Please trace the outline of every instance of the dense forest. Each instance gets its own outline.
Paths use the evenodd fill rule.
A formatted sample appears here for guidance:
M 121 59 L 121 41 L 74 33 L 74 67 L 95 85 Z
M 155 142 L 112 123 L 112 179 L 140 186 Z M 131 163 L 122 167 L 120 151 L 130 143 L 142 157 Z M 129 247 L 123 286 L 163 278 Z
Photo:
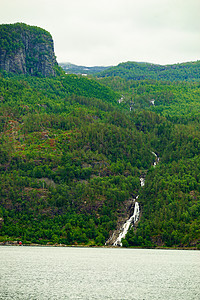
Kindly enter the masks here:
M 152 70 L 145 69 L 146 78 L 135 79 L 122 76 L 87 77 L 72 74 L 66 75 L 61 70 L 54 77 L 34 76 L 27 74 L 18 75 L 2 70 L 0 74 L 0 244 L 21 241 L 25 244 L 35 244 L 103 246 L 118 226 L 120 221 L 127 220 L 132 212 L 129 208 L 131 202 L 137 195 L 141 211 L 139 222 L 130 228 L 123 242 L 123 247 L 161 247 L 200 248 L 200 140 L 199 121 L 200 83 L 197 75 L 188 81 L 174 80 L 170 76 L 167 81 L 148 77 Z M 187 75 L 194 72 L 192 64 L 188 63 Z M 159 164 L 154 166 L 155 157 L 153 151 L 159 156 Z M 145 186 L 140 185 L 140 176 L 145 177 Z M 182 74 L 176 67 L 173 72 Z
M 63 78 L 45 79 L 26 77 L 20 77 L 0 78 L 1 96 L 1 189 L 1 240 L 18 238 L 25 242 L 74 244 L 72 243 L 104 244 L 111 230 L 115 228 L 119 213 L 124 213 L 125 202 L 137 192 L 140 186 L 139 181 L 139 175 L 140 169 L 146 169 L 153 161 L 153 156 L 147 147 L 147 136 L 138 131 L 129 113 L 126 115 L 121 112 L 116 101 L 117 95 L 111 90 L 94 81 L 72 75 Z M 68 84 L 78 94 L 74 95 L 68 88 Z M 95 92 L 99 99 L 93 98 Z
M 187 123 L 192 120 L 197 121 L 199 116 L 200 102 L 199 103 L 200 95 L 200 82 L 198 81 L 192 83 L 190 82 L 176 82 L 152 80 L 128 80 L 118 77 L 109 77 L 105 78 L 98 79 L 98 81 L 111 88 L 122 95 L 120 103 L 122 107 L 133 110 L 137 111 L 143 109 L 152 111 L 158 114 L 166 117 L 171 120 L 181 123 Z
M 0 126 L 1 133 L 0 190 L 1 208 L 0 212 L 1 228 L 1 241 L 21 239 L 24 243 L 34 243 L 103 245 L 117 225 L 118 219 L 126 216 L 127 202 L 139 193 L 142 212 L 136 231 L 132 228 L 123 242 L 124 246 L 140 246 L 145 247 L 166 246 L 197 247 L 199 242 L 199 191 L 199 152 L 200 148 L 199 135 L 198 109 L 194 118 L 171 113 L 166 105 L 166 116 L 159 115 L 151 105 L 142 105 L 130 111 L 127 103 L 118 103 L 121 91 L 125 94 L 125 88 L 120 79 L 118 81 L 119 88 L 115 92 L 98 81 L 75 75 L 69 75 L 53 78 L 35 78 L 28 76 L 1 75 L 0 80 L 1 95 Z M 158 93 L 167 94 L 169 87 L 176 88 L 184 101 L 185 86 L 155 82 L 135 82 L 134 96 L 142 97 L 139 93 L 140 84 L 146 96 L 151 87 Z M 194 83 L 195 89 L 191 84 L 187 86 L 191 93 L 191 100 L 198 96 L 198 84 Z M 160 157 L 160 164 L 153 169 L 154 157 L 150 151 L 155 151 Z M 139 178 L 142 173 L 146 174 L 145 187 L 141 188 Z M 160 100 L 163 115 L 165 106 Z
M 101 83 L 111 87 L 116 91 L 120 92 L 122 96 L 119 102 L 123 109 L 130 110 L 137 129 L 150 136 L 150 149 L 154 149 L 160 158 L 160 163 L 154 168 L 152 167 L 148 169 L 145 179 L 145 186 L 140 191 L 140 196 L 139 201 L 142 208 L 142 213 L 141 218 L 136 227 L 132 227 L 129 231 L 123 243 L 124 246 L 160 247 L 170 247 L 174 246 L 185 247 L 195 247 L 199 248 L 200 222 L 200 206 L 199 183 L 198 176 L 200 168 L 199 162 L 200 140 L 199 130 L 200 112 L 199 108 L 200 92 L 200 85 L 199 81 L 193 82 L 176 82 L 152 80 L 127 80 L 123 78 L 114 76 L 99 79 Z M 160 119 L 164 120 L 161 124 Z

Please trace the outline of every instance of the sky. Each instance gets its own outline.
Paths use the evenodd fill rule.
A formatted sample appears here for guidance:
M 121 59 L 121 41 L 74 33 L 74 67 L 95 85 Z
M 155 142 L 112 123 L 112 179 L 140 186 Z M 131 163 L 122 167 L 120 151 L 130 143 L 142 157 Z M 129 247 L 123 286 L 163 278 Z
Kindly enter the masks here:
M 58 62 L 68 62 L 79 65 L 88 66 L 107 66 L 116 65 L 122 62 L 132 61 L 141 62 L 147 62 L 159 64 L 170 64 L 200 60 L 200 0 L 0 0 L 0 24 L 9 24 L 19 22 L 40 27 L 50 32 L 53 38 L 55 54 Z

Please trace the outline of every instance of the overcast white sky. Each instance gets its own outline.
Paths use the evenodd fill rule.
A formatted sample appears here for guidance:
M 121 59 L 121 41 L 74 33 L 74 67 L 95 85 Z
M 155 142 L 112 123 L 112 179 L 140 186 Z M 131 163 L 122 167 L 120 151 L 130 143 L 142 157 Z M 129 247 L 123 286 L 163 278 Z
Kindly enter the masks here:
M 166 64 L 200 60 L 200 0 L 0 0 L 0 24 L 8 24 L 18 22 L 23 22 L 30 25 L 35 25 L 43 28 L 51 33 L 54 41 L 55 52 L 58 62 L 69 62 L 80 65 L 92 66 L 99 65 L 116 65 L 121 62 L 131 61 L 150 62 L 160 64 Z

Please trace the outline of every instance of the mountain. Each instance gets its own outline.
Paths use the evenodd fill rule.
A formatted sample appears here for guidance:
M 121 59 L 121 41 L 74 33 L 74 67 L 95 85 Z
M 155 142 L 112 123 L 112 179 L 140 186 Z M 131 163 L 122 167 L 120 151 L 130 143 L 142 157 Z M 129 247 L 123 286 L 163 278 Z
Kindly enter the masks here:
M 58 69 L 58 65 L 55 58 L 53 42 L 52 38 L 49 32 L 45 31 L 45 30 L 35 26 L 31 26 L 21 23 L 14 24 L 6 24 L 0 25 L 0 69 L 8 72 L 12 72 L 16 74 L 29 74 L 33 76 L 56 76 L 56 70 Z
M 133 214 L 133 199 L 139 194 L 139 202 L 141 213 L 139 223 L 129 231 L 123 243 L 124 246 L 157 247 L 199 247 L 200 199 L 199 118 L 199 114 L 188 120 L 188 124 L 174 122 L 151 111 L 151 107 L 144 110 L 137 109 L 130 111 L 119 104 L 117 95 L 110 89 L 91 79 L 74 75 L 66 75 L 53 78 L 41 78 L 29 76 L 6 76 L 1 73 L 0 80 L 1 101 L 0 107 L 0 243 L 7 243 L 22 240 L 23 243 L 78 245 L 103 245 L 117 228 Z M 159 164 L 153 168 L 154 156 L 152 152 L 156 152 L 160 159 Z M 145 176 L 145 187 L 140 187 L 140 175 Z M 198 87 L 193 91 L 197 95 Z M 93 96 L 98 93 L 98 99 Z M 184 86 L 181 91 L 184 95 Z
M 168 65 L 160 65 L 148 63 L 129 62 L 121 63 L 118 65 L 110 68 L 103 71 L 96 76 L 103 77 L 118 76 L 122 78 L 136 80 L 150 80 L 150 79 L 166 81 L 200 81 L 200 61 L 195 62 L 190 62 L 178 64 Z
M 20 240 L 24 244 L 34 244 L 103 246 L 134 212 L 134 199 L 137 199 L 140 210 L 139 221 L 133 224 L 122 242 L 124 247 L 200 248 L 200 124 L 199 104 L 200 100 L 200 82 L 166 82 L 155 80 L 128 80 L 120 77 L 94 78 L 60 72 L 47 77 L 42 74 L 22 73 L 18 74 L 3 69 L 0 73 L 0 244 L 11 244 Z M 17 45 L 9 53 L 10 57 L 16 54 Z M 159 158 L 155 166 L 155 154 Z M 146 181 L 141 187 L 141 178 Z M 36 59 L 39 52 L 35 51 Z
M 68 74 L 82 74 L 86 75 L 95 74 L 103 71 L 109 68 L 110 67 L 96 66 L 92 67 L 80 66 L 74 64 L 68 63 L 59 63 L 60 67 Z

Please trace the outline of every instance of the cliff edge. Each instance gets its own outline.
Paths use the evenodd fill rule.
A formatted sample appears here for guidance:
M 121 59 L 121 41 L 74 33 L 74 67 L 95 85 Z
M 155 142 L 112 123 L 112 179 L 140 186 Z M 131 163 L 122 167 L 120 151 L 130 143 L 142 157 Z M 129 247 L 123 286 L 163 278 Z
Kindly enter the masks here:
M 16 23 L 14 24 L 6 24 L 0 25 L 0 70 L 4 70 L 8 72 L 19 74 L 28 74 L 34 76 L 42 76 L 47 77 L 52 76 L 56 76 L 56 69 L 58 66 L 54 52 L 54 47 L 52 37 L 50 33 L 38 27 L 34 26 L 30 26 L 23 23 Z

